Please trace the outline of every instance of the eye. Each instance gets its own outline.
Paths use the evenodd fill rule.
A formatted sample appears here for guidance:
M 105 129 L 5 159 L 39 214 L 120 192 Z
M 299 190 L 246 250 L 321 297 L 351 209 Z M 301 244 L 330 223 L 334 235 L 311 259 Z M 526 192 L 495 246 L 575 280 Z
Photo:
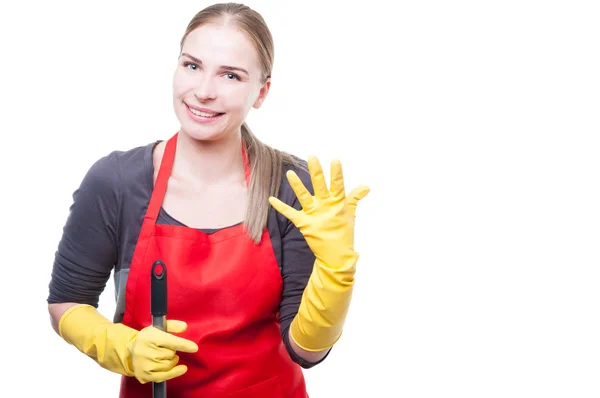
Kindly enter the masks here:
M 188 69 L 195 71 L 199 69 L 199 66 L 195 63 L 187 61 L 185 62 L 184 62 L 183 66 Z
M 227 80 L 241 80 L 239 76 L 233 73 L 227 73 L 223 76 L 225 76 Z

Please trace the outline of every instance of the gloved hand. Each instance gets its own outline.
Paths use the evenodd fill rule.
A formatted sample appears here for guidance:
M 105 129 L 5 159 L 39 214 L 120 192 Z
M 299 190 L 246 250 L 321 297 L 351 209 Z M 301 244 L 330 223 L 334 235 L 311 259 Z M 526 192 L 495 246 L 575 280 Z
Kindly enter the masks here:
M 107 369 L 120 374 L 134 377 L 143 384 L 150 382 L 162 382 L 183 375 L 187 370 L 186 365 L 177 365 L 179 358 L 175 351 L 192 353 L 197 352 L 198 347 L 194 342 L 175 336 L 169 333 L 183 333 L 187 328 L 187 323 L 180 321 L 167 319 L 166 332 L 150 326 L 138 331 L 125 325 L 111 322 L 100 314 L 94 307 L 87 305 L 76 305 L 65 312 L 59 321 L 59 332 L 62 338 L 93 359 L 101 366 Z
M 331 186 L 328 190 L 319 161 L 314 157 L 309 157 L 308 166 L 315 195 L 311 195 L 294 171 L 288 171 L 287 177 L 302 207 L 300 211 L 294 209 L 273 196 L 269 198 L 270 204 L 279 212 L 291 221 L 301 232 L 316 258 L 313 270 L 303 295 L 299 310 L 290 327 L 291 337 L 298 346 L 307 351 L 320 351 L 331 347 L 340 337 L 350 302 L 358 253 L 354 252 L 354 222 L 357 203 L 369 193 L 368 186 L 358 186 L 346 197 L 341 163 L 335 159 L 331 165 Z

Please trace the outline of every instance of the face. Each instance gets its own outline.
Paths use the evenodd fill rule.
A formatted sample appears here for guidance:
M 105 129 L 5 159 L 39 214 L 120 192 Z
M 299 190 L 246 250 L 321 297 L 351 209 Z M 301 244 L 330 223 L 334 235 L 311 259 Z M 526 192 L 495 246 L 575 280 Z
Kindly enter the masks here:
M 240 31 L 232 26 L 210 25 L 198 27 L 186 37 L 174 76 L 173 88 L 175 112 L 181 124 L 180 132 L 199 140 L 216 140 L 239 133 L 241 125 L 252 107 L 259 108 L 267 95 L 270 85 L 270 80 L 263 84 L 258 55 L 251 41 Z

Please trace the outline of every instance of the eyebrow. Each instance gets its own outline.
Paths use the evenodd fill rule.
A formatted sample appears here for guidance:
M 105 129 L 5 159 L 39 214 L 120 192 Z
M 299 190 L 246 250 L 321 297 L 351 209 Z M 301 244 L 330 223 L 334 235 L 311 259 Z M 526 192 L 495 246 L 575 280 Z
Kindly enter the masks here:
M 230 70 L 239 71 L 244 73 L 249 76 L 249 72 L 245 69 L 240 67 L 224 65 L 221 65 L 220 68 Z M 199 59 L 187 53 L 182 53 L 181 55 L 189 58 L 200 65 L 202 65 L 202 61 Z

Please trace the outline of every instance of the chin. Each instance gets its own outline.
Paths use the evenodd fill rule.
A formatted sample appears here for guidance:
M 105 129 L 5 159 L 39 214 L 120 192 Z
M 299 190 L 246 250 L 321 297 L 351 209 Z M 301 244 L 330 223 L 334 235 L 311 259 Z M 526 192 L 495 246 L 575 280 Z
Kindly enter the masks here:
M 179 132 L 188 136 L 193 139 L 201 141 L 216 141 L 221 139 L 227 135 L 220 129 L 208 128 L 199 128 L 196 126 L 190 126 L 183 123 Z
M 180 132 L 195 140 L 204 141 L 217 141 L 236 135 L 236 132 L 240 132 L 240 126 L 234 127 L 232 128 L 231 123 L 227 123 L 227 120 L 221 120 L 214 124 L 200 124 L 188 119 L 184 117 L 181 121 L 181 127 Z

